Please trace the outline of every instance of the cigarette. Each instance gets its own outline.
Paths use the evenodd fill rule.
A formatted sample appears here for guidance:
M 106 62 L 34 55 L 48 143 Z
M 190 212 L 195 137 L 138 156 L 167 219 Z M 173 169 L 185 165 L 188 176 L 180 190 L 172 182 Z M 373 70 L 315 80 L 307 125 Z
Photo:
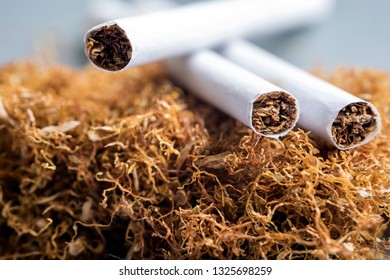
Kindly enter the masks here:
M 290 64 L 252 44 L 241 40 L 237 40 L 228 44 L 221 48 L 220 53 L 230 60 L 255 74 L 275 83 L 280 86 L 293 93 L 300 105 L 301 109 L 298 125 L 304 129 L 310 131 L 321 139 L 326 143 L 343 150 L 353 148 L 365 144 L 370 141 L 379 133 L 381 126 L 381 119 L 378 111 L 373 104 L 363 100 Z
M 108 21 L 114 18 L 119 18 L 133 16 L 172 8 L 178 5 L 174 1 L 166 0 L 126 0 L 128 1 L 120 0 L 89 0 L 87 8 L 87 16 L 88 22 L 94 25 L 103 22 Z
M 177 82 L 202 99 L 251 128 L 256 133 L 263 136 L 274 138 L 281 137 L 285 135 L 294 127 L 297 122 L 299 114 L 299 106 L 297 100 L 288 92 L 270 83 L 229 61 L 213 51 L 207 50 L 203 50 L 186 57 L 182 57 L 169 60 L 166 63 L 168 71 Z
M 327 14 L 333 5 L 333 0 L 301 0 L 297 1 L 287 0 L 226 0 L 194 4 L 157 12 L 114 20 L 101 24 L 87 31 L 84 39 L 86 55 L 91 62 L 98 67 L 110 71 L 118 71 L 126 68 L 182 55 L 204 47 L 213 46 L 231 39 L 252 34 L 263 35 L 270 34 L 320 20 Z

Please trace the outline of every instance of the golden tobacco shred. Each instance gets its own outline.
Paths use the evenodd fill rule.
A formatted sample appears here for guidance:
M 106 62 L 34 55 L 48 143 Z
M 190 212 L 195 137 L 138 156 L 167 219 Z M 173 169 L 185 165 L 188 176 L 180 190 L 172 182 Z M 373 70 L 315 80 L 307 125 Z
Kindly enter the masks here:
M 390 75 L 379 71 L 339 68 L 328 79 L 333 83 L 374 103 L 382 114 L 383 126 L 381 134 L 367 145 L 347 151 L 321 148 L 307 133 L 296 128 L 280 141 L 257 136 L 251 130 L 182 91 L 170 82 L 159 63 L 112 74 L 89 68 L 79 70 L 30 62 L 19 62 L 3 66 L 0 73 L 0 259 L 329 259 L 379 259 L 389 257 L 390 175 Z

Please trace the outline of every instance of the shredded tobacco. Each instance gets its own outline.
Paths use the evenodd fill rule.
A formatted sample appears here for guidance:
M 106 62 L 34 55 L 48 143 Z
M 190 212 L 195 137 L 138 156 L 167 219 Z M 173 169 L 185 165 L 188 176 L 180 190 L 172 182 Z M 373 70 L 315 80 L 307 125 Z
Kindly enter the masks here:
M 116 24 L 107 25 L 91 32 L 87 40 L 86 51 L 91 61 L 96 65 L 104 69 L 112 71 L 117 71 L 125 68 L 130 61 L 132 56 L 132 46 L 124 30 Z
M 291 96 L 283 92 L 274 92 L 266 94 L 259 97 L 253 105 L 252 114 L 252 122 L 253 126 L 257 132 L 267 135 L 277 134 L 287 130 L 291 128 L 293 124 L 297 117 L 297 105 L 295 99 Z
M 375 104 L 383 117 L 382 133 L 367 145 L 345 151 L 323 149 L 308 133 L 298 129 L 279 140 L 260 137 L 241 124 L 180 90 L 167 79 L 160 64 L 149 65 L 113 74 L 86 67 L 81 70 L 29 62 L 20 62 L 1 67 L 0 75 L 0 259 L 290 259 L 379 259 L 389 257 L 390 179 L 390 75 L 383 72 L 340 68 L 328 79 L 335 84 Z
M 358 103 L 353 103 L 343 108 L 339 113 L 337 117 L 332 126 L 332 134 L 334 139 L 338 146 L 343 148 L 347 148 L 362 142 L 371 134 L 376 130 L 377 126 L 376 115 L 368 104 L 364 102 L 356 102 Z

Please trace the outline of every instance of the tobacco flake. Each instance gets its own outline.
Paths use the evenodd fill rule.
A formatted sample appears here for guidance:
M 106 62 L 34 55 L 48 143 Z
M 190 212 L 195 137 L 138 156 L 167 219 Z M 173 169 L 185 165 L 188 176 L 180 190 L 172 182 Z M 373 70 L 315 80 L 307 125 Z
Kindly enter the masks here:
M 252 114 L 252 124 L 256 131 L 263 134 L 268 135 L 277 134 L 282 132 L 291 128 L 292 124 L 297 116 L 297 111 L 295 99 L 288 95 L 282 92 L 272 92 L 274 93 L 265 94 L 261 96 L 253 105 Z
M 132 56 L 132 47 L 130 42 L 126 35 L 125 31 L 116 24 L 111 24 L 113 25 L 104 26 L 92 32 L 87 40 L 86 49 L 88 55 L 91 61 L 98 66 L 106 70 L 115 71 L 125 68 L 130 61 Z
M 365 140 L 368 136 L 374 132 L 377 126 L 376 115 L 368 105 L 364 102 L 356 102 L 358 103 L 353 103 L 343 108 L 338 115 L 332 126 L 332 134 L 334 139 L 338 146 L 345 148 L 355 145 Z

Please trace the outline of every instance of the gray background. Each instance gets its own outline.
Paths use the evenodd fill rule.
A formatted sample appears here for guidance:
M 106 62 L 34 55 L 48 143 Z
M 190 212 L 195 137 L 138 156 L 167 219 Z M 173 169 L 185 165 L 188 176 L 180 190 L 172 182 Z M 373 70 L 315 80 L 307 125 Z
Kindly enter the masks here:
M 356 66 L 390 71 L 390 0 L 338 0 L 335 12 L 330 19 L 316 26 L 272 37 L 262 38 L 256 38 L 256 43 L 285 59 L 303 68 L 314 68 L 321 66 L 329 70 L 339 65 Z M 54 59 L 62 63 L 78 66 L 85 64 L 82 38 L 86 30 L 92 26 L 88 16 L 91 1 L 69 0 L 65 1 L 41 0 L 0 0 L 0 65 L 19 59 L 37 56 Z M 193 1 L 185 0 L 176 0 L 181 3 Z

